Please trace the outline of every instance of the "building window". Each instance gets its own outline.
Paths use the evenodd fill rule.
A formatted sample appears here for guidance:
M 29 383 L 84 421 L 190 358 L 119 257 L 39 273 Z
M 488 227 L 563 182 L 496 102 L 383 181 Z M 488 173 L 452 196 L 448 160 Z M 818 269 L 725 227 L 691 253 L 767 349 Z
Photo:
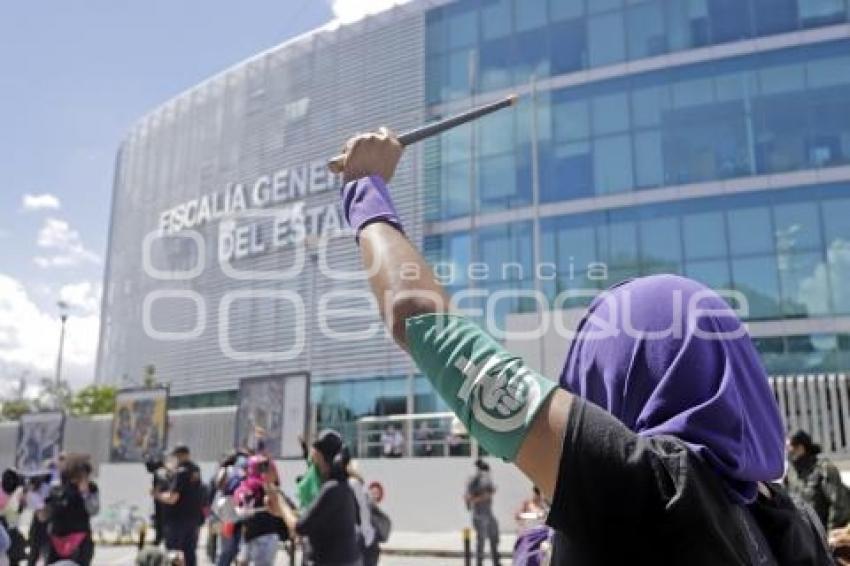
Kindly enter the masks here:
M 624 29 L 623 14 L 619 12 L 611 12 L 590 17 L 588 21 L 588 44 L 589 66 L 594 67 L 608 65 L 625 60 Z M 592 6 L 601 2 L 592 2 Z

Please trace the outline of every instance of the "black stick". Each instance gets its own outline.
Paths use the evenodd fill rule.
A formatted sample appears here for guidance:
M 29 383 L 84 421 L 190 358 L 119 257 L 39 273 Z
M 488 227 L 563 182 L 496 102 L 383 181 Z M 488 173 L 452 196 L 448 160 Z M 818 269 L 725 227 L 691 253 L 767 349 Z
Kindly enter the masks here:
M 515 105 L 518 99 L 518 95 L 512 94 L 499 101 L 477 107 L 467 111 L 417 128 L 399 135 L 398 139 L 402 146 L 406 146 L 443 132 L 447 130 L 509 106 Z M 328 161 L 328 167 L 334 172 L 341 172 L 346 157 L 341 153 Z

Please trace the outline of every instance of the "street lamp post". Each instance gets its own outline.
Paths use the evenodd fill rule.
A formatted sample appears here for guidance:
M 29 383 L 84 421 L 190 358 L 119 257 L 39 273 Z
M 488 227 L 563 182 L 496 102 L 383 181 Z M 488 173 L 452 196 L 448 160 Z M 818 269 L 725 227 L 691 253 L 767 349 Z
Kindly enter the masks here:
M 67 304 L 60 300 L 57 304 L 60 310 L 60 333 L 59 346 L 57 358 L 56 373 L 55 379 L 57 390 L 59 390 L 61 383 L 61 372 L 62 368 L 64 344 L 65 330 L 65 325 L 68 317 L 67 310 Z

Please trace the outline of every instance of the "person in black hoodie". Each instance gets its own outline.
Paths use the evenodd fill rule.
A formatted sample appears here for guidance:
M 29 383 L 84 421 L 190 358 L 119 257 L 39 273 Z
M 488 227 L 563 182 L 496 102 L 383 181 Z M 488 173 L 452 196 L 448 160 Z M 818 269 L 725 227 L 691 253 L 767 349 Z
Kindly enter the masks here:
M 87 455 L 77 454 L 66 454 L 60 466 L 59 475 L 59 484 L 52 487 L 45 503 L 45 507 L 50 545 L 48 552 L 47 563 L 51 564 L 61 560 L 69 560 L 81 566 L 90 566 L 94 555 L 94 544 L 91 531 L 90 518 L 99 511 L 99 494 L 97 485 L 90 478 L 92 468 Z
M 270 511 L 282 517 L 290 533 L 305 536 L 309 539 L 314 566 L 362 566 L 362 547 L 358 532 L 359 518 L 357 500 L 348 482 L 347 469 L 350 457 L 339 433 L 333 430 L 324 430 L 312 445 L 311 458 L 318 468 L 323 483 L 315 500 L 298 514 L 282 495 L 269 499 Z

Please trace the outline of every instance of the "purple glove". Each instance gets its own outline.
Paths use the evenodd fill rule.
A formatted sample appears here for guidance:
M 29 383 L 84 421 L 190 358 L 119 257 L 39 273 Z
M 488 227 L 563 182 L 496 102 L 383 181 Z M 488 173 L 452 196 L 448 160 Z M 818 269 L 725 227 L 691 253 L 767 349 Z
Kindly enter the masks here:
M 376 174 L 346 183 L 341 192 L 343 212 L 347 221 L 355 233 L 355 237 L 359 238 L 360 231 L 367 225 L 375 221 L 385 222 L 404 232 L 391 197 L 385 183 L 381 177 Z

